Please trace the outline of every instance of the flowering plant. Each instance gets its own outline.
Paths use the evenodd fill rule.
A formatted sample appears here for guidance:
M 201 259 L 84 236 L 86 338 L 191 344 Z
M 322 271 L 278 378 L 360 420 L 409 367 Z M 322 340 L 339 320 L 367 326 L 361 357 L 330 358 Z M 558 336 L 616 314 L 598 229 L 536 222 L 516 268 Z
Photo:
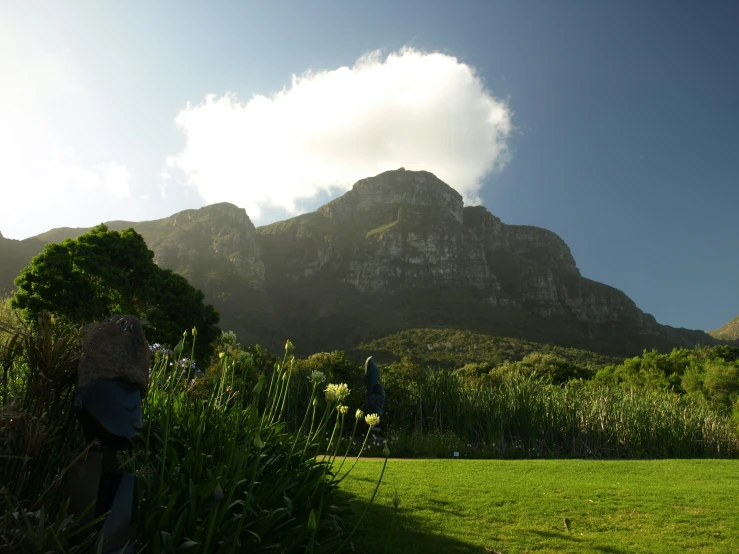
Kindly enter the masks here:
M 325 394 L 327 402 L 331 403 L 339 401 L 342 401 L 348 397 L 350 393 L 350 389 L 349 389 L 347 384 L 343 383 L 341 384 L 329 384 L 325 390 Z

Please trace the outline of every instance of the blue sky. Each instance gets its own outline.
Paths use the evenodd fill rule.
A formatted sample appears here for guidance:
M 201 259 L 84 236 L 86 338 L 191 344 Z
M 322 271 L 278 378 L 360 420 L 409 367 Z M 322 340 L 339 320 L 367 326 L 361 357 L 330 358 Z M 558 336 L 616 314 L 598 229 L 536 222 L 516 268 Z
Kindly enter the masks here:
M 477 200 L 507 223 L 538 225 L 559 233 L 569 244 L 583 275 L 619 288 L 664 324 L 713 330 L 739 313 L 739 169 L 739 69 L 739 4 L 727 1 L 515 1 L 505 2 L 251 2 L 2 3 L 0 11 L 0 161 L 0 229 L 7 238 L 24 238 L 57 226 L 87 226 L 108 219 L 146 220 L 225 199 L 247 208 L 257 226 L 314 207 L 343 191 L 358 178 L 402 166 L 413 170 L 426 163 L 471 201 Z M 397 107 L 416 99 L 425 106 L 409 116 Z

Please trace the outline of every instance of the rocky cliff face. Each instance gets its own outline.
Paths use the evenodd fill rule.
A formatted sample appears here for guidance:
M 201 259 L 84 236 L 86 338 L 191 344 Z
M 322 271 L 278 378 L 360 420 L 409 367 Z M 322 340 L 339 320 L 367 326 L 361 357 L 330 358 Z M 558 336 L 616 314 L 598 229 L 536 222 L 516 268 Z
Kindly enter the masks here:
M 450 327 L 585 348 L 617 355 L 633 355 L 645 348 L 668 348 L 714 342 L 706 333 L 660 326 L 651 315 L 643 313 L 622 291 L 582 277 L 568 246 L 559 236 L 547 230 L 529 226 L 507 225 L 481 206 L 465 207 L 459 194 L 429 172 L 398 170 L 358 181 L 349 192 L 311 213 L 255 229 L 244 210 L 225 203 L 182 212 L 161 220 L 140 223 L 110 222 L 111 230 L 134 226 L 155 253 L 155 262 L 187 277 L 219 311 L 223 328 L 234 330 L 244 342 L 259 342 L 278 349 L 287 336 L 307 352 L 351 347 L 359 342 L 414 327 Z M 86 229 L 60 229 L 39 236 L 48 239 L 74 238 Z
M 254 226 L 244 210 L 228 203 L 213 204 L 197 210 L 187 210 L 162 220 L 135 225 L 136 230 L 142 234 L 155 255 L 154 261 L 162 267 L 193 276 L 198 270 L 211 271 L 214 265 L 223 266 L 224 261 L 228 263 L 228 269 L 247 286 L 258 289 L 264 289 L 264 266 Z
M 264 266 L 255 227 L 244 210 L 229 203 L 219 203 L 195 210 L 185 210 L 163 219 L 141 222 L 117 221 L 105 222 L 109 229 L 115 231 L 132 228 L 142 235 L 150 249 L 154 252 L 154 261 L 161 267 L 172 270 L 185 276 L 196 286 L 215 295 L 225 280 L 238 281 L 238 286 L 259 290 L 264 288 Z M 59 242 L 67 238 L 74 239 L 87 232 L 90 228 L 57 228 L 42 234 L 32 240 L 40 243 L 39 252 L 45 243 Z M 216 288 L 208 290 L 213 281 Z
M 355 287 L 359 292 L 396 294 L 404 290 L 438 286 L 495 290 L 499 288 L 494 276 L 488 270 L 482 245 L 464 226 L 462 197 L 450 187 L 428 172 L 407 172 L 401 169 L 360 181 L 347 193 L 313 213 L 290 220 L 259 228 L 270 281 L 295 281 L 320 275 Z
M 625 294 L 614 288 L 582 277 L 568 246 L 558 235 L 547 230 L 529 226 L 506 225 L 482 206 L 464 208 L 465 224 L 483 244 L 490 271 L 498 276 L 503 290 L 525 309 L 542 317 L 561 316 L 571 316 L 579 321 L 599 324 L 614 322 L 629 322 L 638 333 L 655 332 L 659 329 L 653 317 L 643 313 Z
M 507 225 L 481 206 L 463 208 L 462 198 L 458 193 L 430 173 L 398 170 L 360 181 L 342 197 L 305 216 L 257 229 L 266 251 L 280 252 L 279 256 L 266 258 L 271 280 L 296 282 L 319 275 L 352 286 L 362 293 L 400 294 L 404 291 L 446 287 L 452 290 L 473 289 L 488 305 L 515 307 L 540 317 L 564 316 L 589 323 L 629 322 L 637 332 L 652 332 L 658 329 L 652 317 L 642 313 L 628 297 L 616 289 L 582 278 L 567 244 L 554 233 L 538 227 Z
M 312 213 L 256 229 L 265 254 L 266 280 L 273 294 L 288 297 L 300 290 L 310 290 L 315 299 L 323 296 L 325 301 L 301 302 L 302 317 L 314 328 L 329 324 L 329 320 L 350 308 L 370 314 L 367 318 L 383 317 L 374 311 L 380 304 L 393 311 L 393 320 L 409 326 L 419 312 L 425 315 L 424 325 L 456 326 L 590 347 L 618 353 L 637 353 L 645 347 L 693 346 L 696 341 L 712 341 L 704 332 L 690 333 L 659 325 L 650 314 L 644 314 L 622 291 L 582 277 L 568 246 L 559 236 L 547 230 L 530 226 L 507 225 L 481 206 L 464 208 L 460 194 L 430 173 L 400 170 L 358 181 L 350 191 Z M 360 327 L 389 326 L 378 323 L 353 322 Z
M 464 207 L 464 223 L 484 246 L 486 250 L 491 252 L 504 251 L 530 260 L 540 265 L 545 265 L 554 269 L 567 273 L 579 274 L 575 261 L 566 243 L 556 234 L 545 229 L 531 226 L 507 225 L 482 206 Z

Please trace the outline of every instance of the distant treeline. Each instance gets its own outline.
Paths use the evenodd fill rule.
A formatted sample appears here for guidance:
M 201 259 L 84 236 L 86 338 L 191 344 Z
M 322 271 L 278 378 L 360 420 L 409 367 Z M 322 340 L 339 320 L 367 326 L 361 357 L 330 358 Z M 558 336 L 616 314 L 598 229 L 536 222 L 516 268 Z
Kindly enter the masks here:
M 408 356 L 418 363 L 448 369 L 458 369 L 468 364 L 485 364 L 490 368 L 496 367 L 506 362 L 514 362 L 522 360 L 525 356 L 536 353 L 553 355 L 564 360 L 573 367 L 576 374 L 584 376 L 590 374 L 605 366 L 620 363 L 623 359 L 586 350 L 541 343 L 516 338 L 493 336 L 465 330 L 451 329 L 433 329 L 425 328 L 408 330 L 365 343 L 347 353 L 349 357 L 358 360 L 364 356 L 372 355 L 381 363 L 389 363 Z

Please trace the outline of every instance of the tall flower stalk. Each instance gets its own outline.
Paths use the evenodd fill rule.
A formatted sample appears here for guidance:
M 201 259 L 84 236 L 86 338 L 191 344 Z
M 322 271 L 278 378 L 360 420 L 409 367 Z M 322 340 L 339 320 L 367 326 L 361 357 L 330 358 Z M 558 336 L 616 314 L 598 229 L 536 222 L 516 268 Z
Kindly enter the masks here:
M 164 358 L 152 371 L 152 388 L 144 403 L 146 426 L 142 448 L 124 464 L 126 470 L 139 475 L 140 505 L 138 523 L 146 545 L 154 551 L 167 550 L 161 530 L 166 529 L 168 544 L 178 547 L 189 544 L 204 552 L 224 548 L 236 551 L 248 550 L 257 544 L 279 551 L 313 551 L 316 543 L 333 550 L 346 534 L 328 530 L 324 506 L 343 506 L 335 494 L 333 463 L 338 461 L 344 418 L 349 409 L 342 402 L 351 392 L 345 384 L 325 384 L 325 376 L 319 372 L 311 375 L 310 395 L 298 428 L 288 434 L 285 419 L 287 406 L 292 404 L 290 383 L 292 359 L 289 346 L 281 363 L 276 365 L 271 375 L 260 375 L 249 395 L 246 372 L 237 372 L 228 354 L 220 358 L 220 366 L 206 399 L 189 394 L 189 375 L 167 381 L 171 358 Z M 262 517 L 274 518 L 276 524 L 260 529 Z
M 379 425 L 380 417 L 375 414 L 369 414 L 365 417 L 365 421 L 368 425 L 368 429 L 361 447 L 360 448 L 358 453 L 349 469 L 341 478 L 335 479 L 339 476 L 337 471 L 334 479 L 337 484 L 344 480 L 349 475 L 356 465 L 365 447 L 373 427 Z M 357 410 L 357 415 L 361 414 L 361 410 Z M 359 416 L 355 419 L 359 420 Z M 355 421 L 355 429 L 357 423 Z M 343 465 L 343 461 L 342 463 L 341 468 Z

